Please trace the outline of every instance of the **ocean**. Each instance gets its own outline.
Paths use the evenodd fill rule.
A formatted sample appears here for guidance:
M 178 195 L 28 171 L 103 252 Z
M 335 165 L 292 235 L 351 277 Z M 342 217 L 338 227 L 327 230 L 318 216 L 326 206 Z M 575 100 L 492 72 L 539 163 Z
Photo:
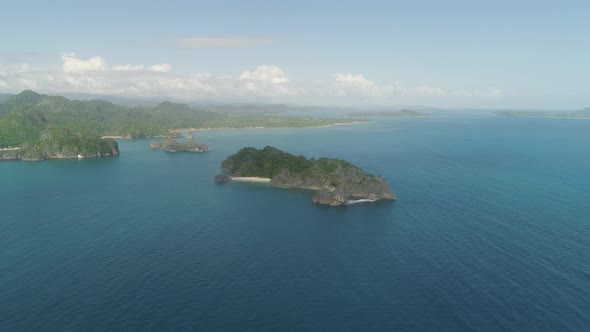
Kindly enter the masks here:
M 148 149 L 150 140 L 119 140 L 121 155 L 114 158 L 0 163 L 0 331 L 134 330 L 139 331 L 286 331 L 590 331 L 590 121 L 552 118 L 514 118 L 491 115 L 443 115 L 424 118 L 382 118 L 372 122 L 323 128 L 218 130 L 198 131 L 194 140 L 208 144 L 212 151 L 200 154 L 174 153 Z M 311 192 L 275 188 L 263 183 L 214 184 L 221 160 L 245 146 L 263 147 L 268 145 L 309 157 L 333 157 L 348 160 L 368 172 L 382 175 L 390 182 L 399 199 L 393 202 L 363 203 L 334 208 L 311 204 Z

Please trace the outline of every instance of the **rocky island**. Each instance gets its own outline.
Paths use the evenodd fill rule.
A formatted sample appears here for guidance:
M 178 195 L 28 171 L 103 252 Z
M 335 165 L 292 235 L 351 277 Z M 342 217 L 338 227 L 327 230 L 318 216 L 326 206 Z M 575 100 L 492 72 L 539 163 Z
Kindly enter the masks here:
M 383 177 L 366 173 L 358 167 L 344 160 L 328 158 L 308 159 L 303 156 L 296 156 L 282 151 L 273 147 L 268 146 L 262 149 L 247 147 L 230 156 L 220 164 L 224 174 L 216 176 L 216 182 L 222 183 L 231 180 L 256 179 L 263 180 L 276 187 L 309 189 L 316 192 L 312 199 L 313 203 L 335 206 L 348 204 L 359 201 L 373 202 L 379 200 L 392 200 L 396 198 L 389 185 Z
M 192 140 L 193 139 L 188 139 L 183 141 L 179 141 L 171 138 L 167 138 L 163 141 L 159 142 L 155 141 L 150 143 L 150 148 L 155 149 L 161 149 L 168 152 L 205 152 L 209 151 L 207 144 L 198 143 Z

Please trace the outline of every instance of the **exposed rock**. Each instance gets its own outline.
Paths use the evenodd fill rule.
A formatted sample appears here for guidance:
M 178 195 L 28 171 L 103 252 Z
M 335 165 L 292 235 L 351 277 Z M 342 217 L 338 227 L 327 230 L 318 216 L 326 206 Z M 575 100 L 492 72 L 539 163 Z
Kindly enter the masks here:
M 0 160 L 18 160 L 19 154 L 19 149 L 0 149 Z
M 67 141 L 59 137 L 50 136 L 48 137 L 42 137 L 41 141 L 35 144 L 29 143 L 22 144 L 19 149 L 7 150 L 0 151 L 0 160 L 41 161 L 51 159 L 78 159 L 115 156 L 119 154 L 119 150 L 117 142 L 112 139 L 102 139 L 98 137 L 70 136 Z
M 166 138 L 165 140 L 160 142 L 154 141 L 150 143 L 150 148 L 155 149 L 161 149 L 168 152 L 205 152 L 209 151 L 207 144 L 198 143 L 192 140 L 187 140 L 180 142 L 174 139 L 170 138 Z
M 302 156 L 297 156 L 289 154 L 272 147 L 266 147 L 261 150 L 253 148 L 245 148 L 223 161 L 220 167 L 227 175 L 241 177 L 257 177 L 270 178 L 272 185 L 280 187 L 309 189 L 317 191 L 312 200 L 315 203 L 334 206 L 346 204 L 350 201 L 361 200 L 365 201 L 392 200 L 396 198 L 389 185 L 383 177 L 365 173 L 362 169 L 343 160 L 326 158 L 314 159 L 309 160 Z
M 214 179 L 216 183 L 220 184 L 231 181 L 231 177 L 225 174 L 217 174 Z
M 180 131 L 170 131 L 167 137 L 170 138 L 183 138 L 184 136 L 182 132 Z M 192 139 L 192 136 L 188 137 L 191 139 Z
M 321 204 L 333 206 L 337 206 L 345 204 L 349 201 L 346 197 L 333 191 L 320 190 L 316 192 L 312 199 L 312 203 Z

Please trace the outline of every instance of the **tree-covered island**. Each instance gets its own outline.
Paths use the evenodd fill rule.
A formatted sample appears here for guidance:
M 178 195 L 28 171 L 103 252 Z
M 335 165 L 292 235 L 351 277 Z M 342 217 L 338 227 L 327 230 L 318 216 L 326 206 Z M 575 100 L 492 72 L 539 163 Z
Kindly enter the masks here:
M 165 140 L 158 142 L 159 141 L 154 141 L 150 143 L 150 149 L 160 149 L 169 152 L 205 152 L 209 151 L 208 145 L 201 143 L 195 142 L 191 137 L 183 141 L 179 141 L 175 139 L 171 138 L 166 138 Z
M 311 200 L 315 203 L 335 206 L 347 204 L 356 201 L 392 200 L 396 198 L 389 185 L 383 177 L 366 173 L 358 167 L 344 160 L 328 158 L 311 159 L 287 153 L 273 147 L 268 146 L 262 149 L 247 147 L 230 156 L 221 163 L 221 168 L 224 174 L 216 176 L 216 182 L 223 182 L 234 179 L 251 178 L 257 178 L 270 179 L 271 184 L 278 187 L 307 189 L 317 191 Z

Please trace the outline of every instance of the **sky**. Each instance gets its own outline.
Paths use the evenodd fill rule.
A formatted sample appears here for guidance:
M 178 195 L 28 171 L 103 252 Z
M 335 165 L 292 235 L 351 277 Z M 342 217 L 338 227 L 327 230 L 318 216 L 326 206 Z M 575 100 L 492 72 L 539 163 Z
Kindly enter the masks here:
M 369 1 L 221 1 L 6 1 L 2 5 L 0 53 L 0 92 L 14 93 L 27 89 L 49 94 L 82 93 L 140 98 L 157 98 L 184 101 L 261 102 L 312 105 L 418 105 L 446 108 L 527 109 L 577 109 L 590 106 L 590 19 L 590 2 L 584 1 L 471 0 L 457 1 Z

